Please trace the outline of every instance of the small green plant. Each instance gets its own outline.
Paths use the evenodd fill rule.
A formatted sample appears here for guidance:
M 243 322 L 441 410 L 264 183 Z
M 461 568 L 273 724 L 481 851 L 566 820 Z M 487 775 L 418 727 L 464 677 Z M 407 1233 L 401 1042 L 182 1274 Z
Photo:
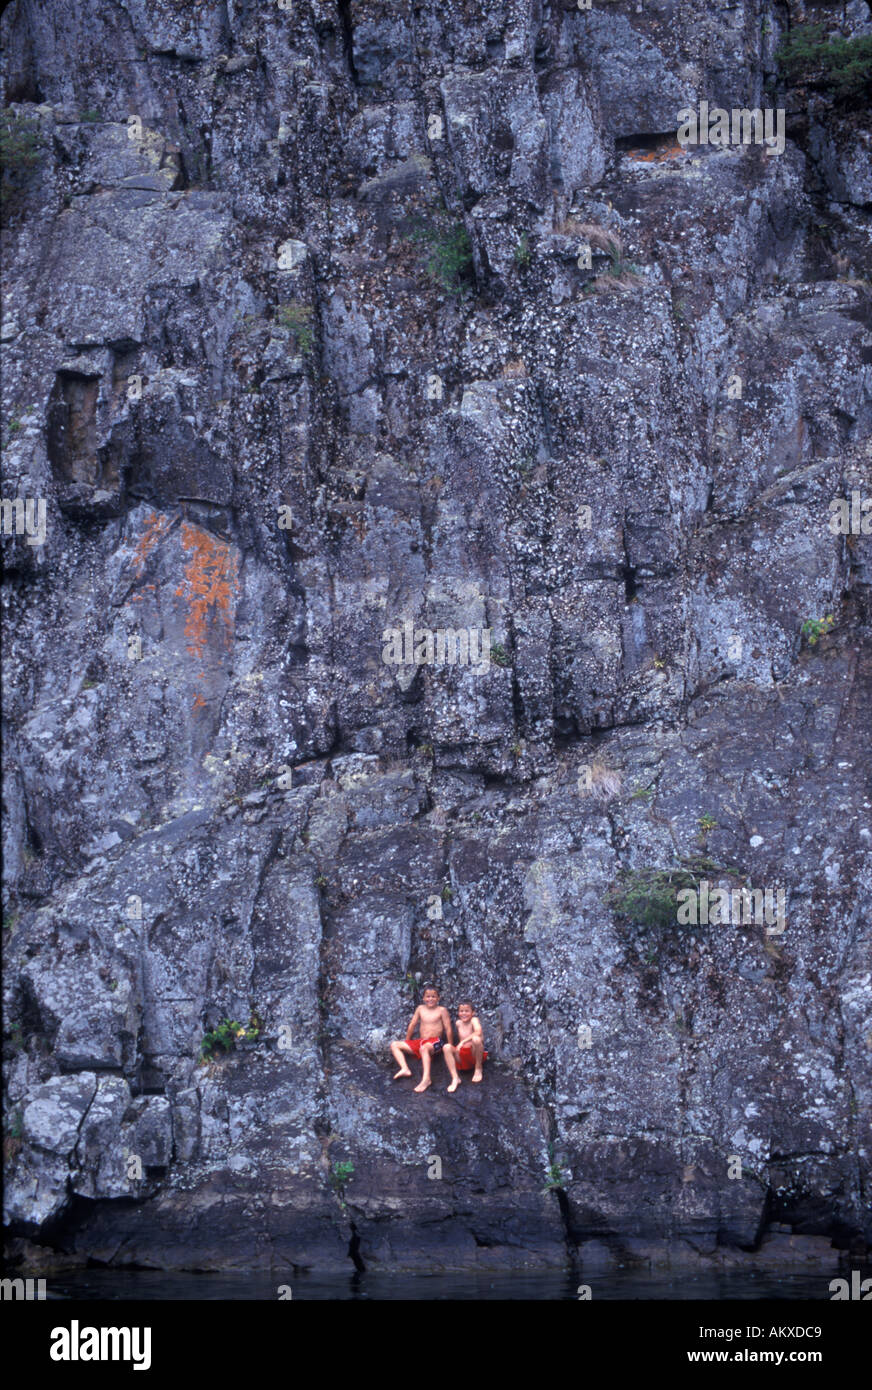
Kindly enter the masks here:
M 18 419 L 15 418 L 10 420 L 7 427 L 10 434 L 16 434 L 22 427 L 22 422 Z
M 703 834 L 707 834 L 716 827 L 718 823 L 709 813 L 704 813 L 699 819 L 698 823 L 700 830 Z
M 616 239 L 609 239 L 607 246 L 610 262 L 609 273 L 613 276 L 618 276 L 622 274 L 625 264 L 623 257 L 623 248 L 621 242 Z
M 345 1208 L 345 1190 L 350 1179 L 355 1171 L 353 1163 L 346 1161 L 334 1161 L 329 1178 L 330 1184 L 342 1207 Z
M 0 113 L 0 166 L 5 174 L 25 173 L 34 167 L 38 161 L 43 148 L 43 140 L 38 122 L 34 118 L 7 110 Z
M 802 624 L 801 635 L 806 641 L 809 647 L 814 647 L 822 637 L 830 632 L 835 624 L 834 615 L 829 614 L 821 619 L 808 619 Z
M 472 263 L 472 249 L 470 239 L 463 223 L 452 223 L 437 215 L 429 225 L 417 221 L 410 233 L 411 239 L 426 248 L 424 264 L 428 273 L 446 293 L 458 298 L 462 294 Z
M 807 24 L 793 27 L 779 46 L 775 56 L 781 78 L 789 87 L 800 86 L 820 91 L 839 103 L 853 102 L 872 95 L 872 35 L 863 35 L 852 38 L 835 35 L 828 36 L 823 24 Z
M 15 926 L 20 914 L 17 910 L 3 914 L 2 926 L 4 931 L 11 931 Z
M 550 1191 L 557 1190 L 564 1190 L 564 1181 L 562 1169 L 558 1164 L 552 1163 L 546 1171 L 546 1190 Z
M 686 301 L 680 298 L 673 298 L 672 309 L 676 322 L 683 326 L 687 326 L 688 322 L 687 305 Z
M 87 109 L 81 113 L 81 121 L 85 123 L 95 123 L 101 120 L 101 114 L 99 110 L 95 109 Z
M 493 643 L 491 647 L 491 658 L 495 664 L 501 667 L 509 667 L 511 663 L 510 657 L 502 643 Z
M 29 179 L 40 159 L 44 146 L 44 139 L 38 122 L 30 116 L 5 110 L 0 113 L 0 205 L 5 213 L 17 212 L 23 207 Z M 15 432 L 10 424 L 10 434 Z
M 23 1113 L 21 1108 L 17 1108 L 4 1116 L 4 1160 L 8 1161 L 14 1158 L 22 1146 L 23 1128 Z
M 4 1125 L 3 1151 L 4 1163 L 13 1161 L 22 1147 L 23 1125 L 23 1117 L 22 1110 L 18 1108 L 5 1118 Z
M 531 253 L 529 242 L 528 234 L 524 232 L 515 247 L 513 253 L 516 266 L 520 269 L 528 267 L 531 261 Z
M 202 1041 L 200 1055 L 202 1062 L 215 1058 L 219 1049 L 226 1053 L 234 1050 L 238 1041 L 255 1041 L 259 1035 L 262 1028 L 257 1014 L 252 1014 L 248 1025 L 226 1018 L 214 1029 L 207 1032 Z
M 631 800 L 644 801 L 655 795 L 654 789 L 650 786 L 637 786 L 631 794 Z
M 310 355 L 314 347 L 313 311 L 311 307 L 295 300 L 278 307 L 276 320 L 280 326 L 291 332 L 297 350 L 304 358 Z
M 319 872 L 314 881 L 316 887 L 325 888 L 328 883 L 326 876 Z
M 441 897 L 442 901 L 450 901 L 453 897 L 453 891 L 449 885 L 445 884 L 441 891 Z
M 565 1190 L 566 1177 L 560 1164 L 555 1160 L 553 1143 L 549 1143 L 548 1148 L 549 1165 L 546 1171 L 546 1182 L 545 1191 L 561 1191 Z
M 523 745 L 517 741 L 512 744 L 510 750 L 512 754 L 516 759 L 521 757 L 523 750 Z

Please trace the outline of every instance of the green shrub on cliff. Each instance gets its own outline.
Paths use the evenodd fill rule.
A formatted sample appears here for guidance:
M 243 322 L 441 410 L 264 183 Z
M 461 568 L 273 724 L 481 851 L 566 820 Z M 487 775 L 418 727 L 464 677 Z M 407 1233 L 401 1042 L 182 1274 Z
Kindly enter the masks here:
M 821 619 L 808 619 L 802 624 L 801 635 L 810 647 L 814 647 L 822 637 L 828 634 L 835 624 L 834 614 L 829 614 Z
M 313 311 L 311 307 L 295 300 L 278 307 L 276 318 L 280 326 L 290 331 L 293 337 L 296 349 L 305 358 L 312 353 L 314 342 L 314 333 L 312 321 Z
M 0 113 L 0 206 L 4 215 L 16 213 L 23 207 L 30 178 L 43 153 L 44 139 L 37 119 L 22 113 L 5 110 Z
M 515 263 L 519 270 L 527 268 L 531 264 L 532 254 L 530 248 L 528 234 L 524 231 L 515 246 L 513 254 Z
M 346 1206 L 345 1197 L 345 1189 L 355 1170 L 352 1162 L 334 1161 L 329 1176 L 330 1185 L 344 1210 Z
M 417 222 L 410 232 L 411 239 L 426 248 L 424 264 L 429 274 L 447 294 L 459 297 L 462 293 L 472 265 L 472 249 L 469 236 L 463 223 L 450 223 L 444 217 L 436 215 L 429 223 Z
M 22 1146 L 23 1140 L 23 1113 L 20 1107 L 4 1118 L 3 1158 L 5 1163 L 10 1163 L 14 1161 Z
M 725 874 L 735 878 L 743 877 L 738 870 L 717 864 L 704 857 L 683 859 L 680 864 L 666 868 L 649 866 L 634 870 L 625 869 L 620 872 L 617 883 L 605 894 L 604 901 L 617 916 L 637 926 L 669 927 L 678 925 L 678 893 L 686 889 L 697 890 L 701 879 Z
M 0 168 L 5 176 L 26 173 L 35 166 L 39 159 L 43 146 L 43 141 L 38 122 L 34 118 L 7 110 L 0 112 Z
M 650 867 L 638 870 L 627 870 L 620 876 L 620 880 L 606 895 L 605 901 L 617 915 L 640 926 L 669 926 L 677 921 L 677 893 L 684 884 L 681 875 L 675 871 Z
M 200 1056 L 203 1061 L 214 1059 L 220 1048 L 225 1054 L 235 1049 L 237 1041 L 255 1041 L 260 1034 L 260 1021 L 254 1013 L 248 1025 L 226 1018 L 214 1029 L 206 1032 L 202 1042 Z
M 872 35 L 845 38 L 839 35 L 827 37 L 823 24 L 794 26 L 775 54 L 781 78 L 789 86 L 805 86 L 828 93 L 837 101 L 853 101 L 864 96 L 872 96 Z
M 549 1166 L 546 1170 L 546 1183 L 544 1191 L 565 1191 L 567 1178 L 561 1166 L 555 1159 L 553 1143 L 548 1143 Z

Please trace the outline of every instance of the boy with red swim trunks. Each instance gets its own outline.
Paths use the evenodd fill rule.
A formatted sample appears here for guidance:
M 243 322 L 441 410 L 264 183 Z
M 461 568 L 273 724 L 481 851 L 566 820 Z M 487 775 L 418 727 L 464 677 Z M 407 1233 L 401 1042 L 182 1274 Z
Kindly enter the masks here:
M 458 1006 L 457 1032 L 459 1041 L 456 1047 L 450 1046 L 446 1047 L 446 1061 L 449 1061 L 448 1053 L 453 1053 L 456 1064 L 460 1071 L 474 1070 L 472 1081 L 479 1084 L 483 1079 L 482 1062 L 487 1058 L 488 1054 L 484 1047 L 483 1035 L 480 1020 L 474 1014 L 472 1003 L 465 1001 Z
M 431 1068 L 433 1055 L 443 1050 L 452 1080 L 447 1090 L 454 1092 L 460 1084 L 451 1043 L 453 1035 L 451 1021 L 447 1009 L 439 1005 L 439 992 L 431 987 L 424 990 L 423 1004 L 416 1009 L 408 1026 L 405 1041 L 394 1040 L 390 1045 L 391 1053 L 400 1068 L 393 1079 L 411 1075 L 403 1054 L 419 1057 L 422 1062 L 423 1072 L 421 1083 L 413 1089 L 422 1094 L 431 1084 Z M 417 1026 L 419 1030 L 419 1038 L 411 1037 Z

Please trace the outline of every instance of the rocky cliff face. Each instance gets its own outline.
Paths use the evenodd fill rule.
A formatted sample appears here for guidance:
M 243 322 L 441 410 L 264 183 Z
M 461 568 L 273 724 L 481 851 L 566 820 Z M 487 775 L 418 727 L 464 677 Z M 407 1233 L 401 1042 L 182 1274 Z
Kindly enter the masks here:
M 15 0 L 3 14 L 5 119 L 33 148 L 7 175 L 3 305 L 3 499 L 46 499 L 45 537 L 4 534 L 4 780 L 7 1219 L 14 1233 L 78 1257 L 179 1268 L 542 1265 L 668 1249 L 672 1258 L 713 1258 L 813 1235 L 856 1250 L 868 1239 L 872 1084 L 869 527 L 872 138 L 861 105 L 777 76 L 774 52 L 791 26 L 837 13 L 745 0 L 725 10 L 693 0 L 476 2 L 79 0 L 52 7 Z M 386 1042 L 404 1031 L 419 983 L 432 979 L 449 1005 L 473 999 L 491 1052 L 484 1085 L 418 1095 L 392 1077 Z M 680 880 L 784 893 L 782 918 L 679 925 L 657 914 Z M 786 108 L 786 144 L 677 145 L 678 111 L 700 105 Z M 208 1030 L 255 1018 L 255 1040 L 201 1063 Z M 478 662 L 438 661 L 446 630 L 470 636 Z M 868 5 L 858 0 L 837 11 L 845 35 L 872 35 Z M 849 525 L 831 526 L 835 498 L 847 499 Z

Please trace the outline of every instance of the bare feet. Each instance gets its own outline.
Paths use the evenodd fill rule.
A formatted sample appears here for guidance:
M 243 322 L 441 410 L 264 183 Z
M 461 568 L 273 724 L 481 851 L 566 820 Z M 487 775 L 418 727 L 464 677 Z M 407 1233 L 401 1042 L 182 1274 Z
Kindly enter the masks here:
M 453 1093 L 458 1088 L 461 1083 L 459 1078 L 455 1078 L 448 1087 L 447 1089 L 449 1093 Z
M 402 1077 L 411 1076 L 411 1071 L 407 1068 L 400 1069 L 395 1075 L 393 1079 L 399 1079 Z
M 483 1075 L 481 1069 L 476 1069 L 473 1075 L 472 1079 L 473 1083 L 480 1083 L 483 1079 Z
M 420 1084 L 414 1088 L 415 1092 L 421 1093 L 425 1091 L 431 1084 L 430 1080 L 424 1081 L 422 1080 Z

